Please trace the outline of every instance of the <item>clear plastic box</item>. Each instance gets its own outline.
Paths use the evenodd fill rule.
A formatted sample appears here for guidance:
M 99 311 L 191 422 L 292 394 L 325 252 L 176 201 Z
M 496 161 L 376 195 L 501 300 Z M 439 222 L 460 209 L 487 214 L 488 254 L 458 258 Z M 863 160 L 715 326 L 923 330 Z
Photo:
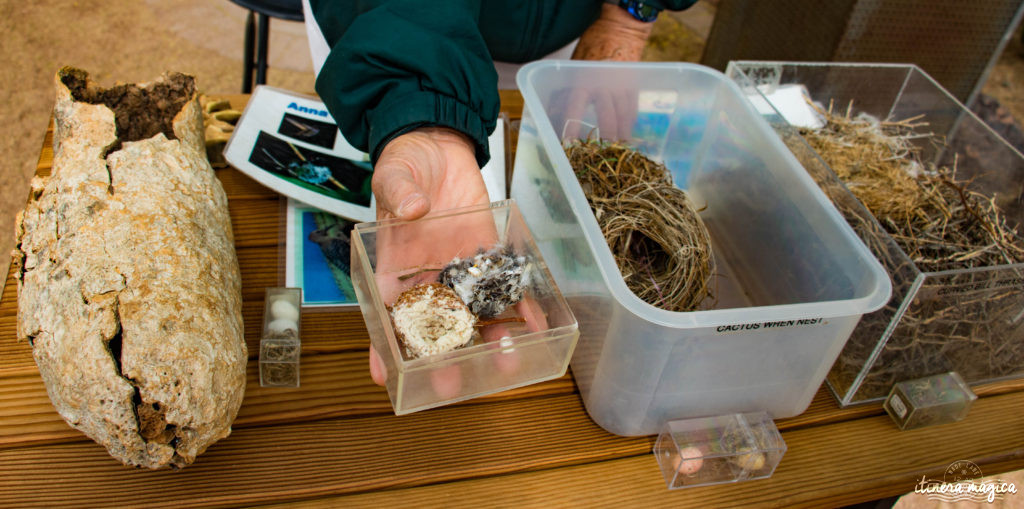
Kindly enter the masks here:
M 589 415 L 604 429 L 620 435 L 656 435 L 667 420 L 765 410 L 778 419 L 803 412 L 862 314 L 878 308 L 889 299 L 890 283 L 883 269 L 738 88 L 721 73 L 701 65 L 543 61 L 526 65 L 516 77 L 525 101 L 511 186 L 544 257 L 579 321 L 581 336 L 571 366 Z M 576 122 L 603 127 L 594 109 L 606 99 L 638 107 L 629 142 L 667 165 L 677 186 L 686 189 L 698 207 L 711 235 L 715 257 L 714 300 L 696 312 L 670 312 L 641 301 L 627 287 L 562 148 L 562 137 Z M 587 105 L 578 118 L 568 118 L 570 103 Z
M 882 406 L 901 429 L 906 430 L 960 421 L 966 416 L 971 406 L 977 397 L 957 373 L 951 372 L 918 379 L 903 381 L 895 384 Z
M 766 107 L 763 114 L 812 175 L 819 175 L 820 184 L 892 277 L 893 295 L 884 308 L 864 316 L 826 379 L 841 406 L 883 400 L 896 382 L 955 370 L 970 384 L 1024 376 L 1024 291 L 1024 264 L 1016 263 L 960 268 L 930 272 L 921 269 L 813 150 L 780 112 L 781 108 Z M 823 105 L 832 104 L 855 115 L 863 112 L 880 119 L 900 120 L 920 116 L 917 132 L 937 134 L 947 140 L 944 146 L 921 140 L 921 161 L 956 168 L 955 181 L 970 181 L 968 188 L 994 200 L 1004 211 L 1009 226 L 1024 224 L 1024 157 L 915 65 L 738 61 L 730 63 L 728 73 L 753 101 L 768 106 L 785 85 L 802 86 L 811 100 Z
M 265 290 L 265 308 L 259 352 L 260 385 L 266 387 L 298 387 L 300 383 L 301 331 L 301 288 L 292 288 L 272 287 Z
M 387 376 L 385 385 L 396 415 L 405 414 L 559 377 L 565 373 L 579 334 L 576 319 L 556 285 L 515 203 L 511 199 L 483 206 L 441 211 L 412 222 L 393 220 L 357 224 L 352 233 L 352 279 L 373 347 L 380 356 Z M 439 271 L 457 257 L 464 259 L 496 247 L 510 248 L 515 255 L 525 257 L 529 275 L 520 303 L 508 308 L 494 320 L 503 322 L 478 329 L 468 345 L 447 352 L 415 357 L 399 342 L 389 309 L 402 292 L 420 283 L 438 280 Z
M 786 445 L 769 415 L 762 411 L 743 414 L 736 414 L 671 421 L 665 424 L 655 444 L 653 452 L 669 489 L 685 488 L 768 478 L 772 475 L 786 450 Z

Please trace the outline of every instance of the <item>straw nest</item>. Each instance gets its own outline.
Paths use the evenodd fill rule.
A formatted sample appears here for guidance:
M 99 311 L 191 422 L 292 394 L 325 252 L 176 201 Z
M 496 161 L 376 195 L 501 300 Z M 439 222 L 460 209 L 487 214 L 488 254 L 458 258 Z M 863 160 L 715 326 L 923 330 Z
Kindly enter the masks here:
M 713 268 L 709 234 L 695 207 L 685 192 L 674 185 L 667 169 L 624 144 L 599 141 L 578 140 L 565 148 L 567 155 L 626 283 L 630 290 L 645 302 L 670 311 L 687 311 L 695 309 L 710 294 L 709 281 Z
M 818 129 L 804 129 L 800 132 L 850 190 L 876 218 L 921 270 L 934 271 L 1024 262 L 1024 243 L 1018 232 L 1010 225 L 992 197 L 971 191 L 969 181 L 955 181 L 956 168 L 922 163 L 920 157 L 922 143 L 942 143 L 938 137 L 918 132 L 928 125 L 916 117 L 899 121 L 881 121 L 864 114 L 851 116 L 849 107 L 846 114 L 834 114 L 831 108 L 819 111 L 827 121 L 825 127 Z
M 898 121 L 881 120 L 865 115 L 851 115 L 852 104 L 843 113 L 817 108 L 827 124 L 819 129 L 800 129 L 800 134 L 838 176 L 837 182 L 824 165 L 808 159 L 800 159 L 894 279 L 893 298 L 881 311 L 865 315 L 827 377 L 841 395 L 862 375 L 855 401 L 884 397 L 895 382 L 955 369 L 969 381 L 990 379 L 1020 372 L 1024 348 L 1019 340 L 1021 299 L 1017 286 L 992 286 L 1011 276 L 1005 272 L 966 272 L 927 280 L 909 307 L 900 308 L 920 272 L 997 266 L 1024 261 L 1024 241 L 997 205 L 994 198 L 972 190 L 971 180 L 957 180 L 957 157 L 945 157 L 946 166 L 922 162 L 922 151 L 931 146 L 951 152 L 942 138 L 927 132 L 927 125 L 920 116 Z M 913 267 L 887 245 L 881 226 L 913 263 Z M 845 197 L 842 185 L 864 205 L 878 225 Z M 877 343 L 895 318 L 899 323 L 879 353 Z M 943 294 L 944 289 L 975 285 L 982 290 Z M 803 152 L 797 145 L 790 145 L 799 156 Z

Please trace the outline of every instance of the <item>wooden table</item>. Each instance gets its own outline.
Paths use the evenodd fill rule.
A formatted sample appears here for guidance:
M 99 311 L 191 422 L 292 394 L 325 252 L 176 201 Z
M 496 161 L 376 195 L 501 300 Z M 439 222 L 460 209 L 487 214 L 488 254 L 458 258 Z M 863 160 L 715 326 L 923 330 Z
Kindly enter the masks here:
M 142 471 L 124 467 L 98 445 L 64 423 L 49 402 L 27 343 L 16 341 L 17 284 L 9 274 L 0 303 L 0 506 L 230 506 L 287 503 L 303 506 L 537 506 L 541 507 L 607 505 L 652 506 L 726 506 L 730 505 L 837 506 L 911 492 L 923 475 L 939 479 L 953 460 L 972 460 L 988 475 L 1024 468 L 1024 382 L 1005 382 L 977 388 L 981 397 L 963 422 L 900 433 L 878 404 L 841 410 L 823 388 L 803 415 L 776 422 L 789 448 L 771 479 L 712 487 L 667 491 L 651 451 L 654 437 L 620 437 L 607 433 L 589 420 L 571 376 L 454 405 L 398 417 L 393 414 L 385 391 L 371 382 L 367 369 L 367 336 L 359 311 L 304 314 L 301 389 L 261 388 L 258 383 L 256 357 L 264 287 L 278 285 L 279 196 L 231 168 L 217 172 L 228 194 L 242 276 L 243 308 L 250 358 L 246 396 L 231 436 L 215 444 L 192 465 L 180 471 Z M 513 120 L 521 114 L 522 98 L 513 92 L 502 94 L 502 108 Z M 48 172 L 52 162 L 52 131 L 44 142 L 37 171 Z M 235 97 L 232 104 L 240 108 L 246 97 Z

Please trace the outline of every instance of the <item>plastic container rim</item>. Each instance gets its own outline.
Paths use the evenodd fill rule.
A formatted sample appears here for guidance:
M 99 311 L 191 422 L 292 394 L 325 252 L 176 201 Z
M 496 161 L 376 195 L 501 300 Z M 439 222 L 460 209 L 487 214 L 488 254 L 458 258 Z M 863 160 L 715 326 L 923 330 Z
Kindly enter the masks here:
M 561 141 L 547 116 L 535 113 L 538 136 L 545 149 L 565 192 L 574 198 L 567 201 L 582 229 L 586 241 L 597 257 L 600 272 L 606 286 L 619 303 L 632 313 L 662 326 L 674 328 L 708 327 L 751 322 L 750 312 L 757 310 L 770 310 L 773 320 L 812 318 L 829 318 L 851 316 L 850 306 L 863 307 L 858 315 L 874 311 L 886 304 L 891 296 L 891 283 L 885 270 L 842 217 L 832 203 L 805 171 L 796 172 L 797 179 L 804 185 L 835 227 L 841 230 L 868 267 L 868 272 L 874 276 L 875 285 L 865 296 L 850 299 L 682 312 L 664 310 L 645 302 L 628 289 L 592 212 L 578 210 L 576 203 L 586 203 L 586 199 L 561 146 Z M 604 67 L 673 72 L 697 72 L 711 76 L 742 99 L 743 95 L 739 87 L 722 73 L 708 67 L 690 63 L 585 62 L 561 60 L 545 60 L 528 63 L 518 71 L 516 79 L 524 100 L 524 108 L 536 112 L 545 111 L 534 88 L 529 85 L 535 73 L 551 70 Z M 791 165 L 802 167 L 769 126 L 748 101 L 740 101 L 757 128 Z M 608 267 L 613 268 L 614 274 L 609 273 Z

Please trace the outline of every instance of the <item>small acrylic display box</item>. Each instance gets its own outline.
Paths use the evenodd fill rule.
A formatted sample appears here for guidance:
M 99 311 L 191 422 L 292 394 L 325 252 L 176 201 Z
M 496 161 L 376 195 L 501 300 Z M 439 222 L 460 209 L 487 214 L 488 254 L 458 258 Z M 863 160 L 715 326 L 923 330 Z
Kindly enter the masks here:
M 1017 345 L 1024 343 L 1024 291 L 1024 262 L 970 267 L 968 261 L 949 270 L 928 271 L 913 260 L 798 133 L 791 116 L 778 97 L 784 88 L 803 87 L 809 99 L 826 107 L 830 102 L 852 117 L 862 114 L 893 121 L 916 118 L 915 133 L 938 135 L 945 143 L 933 143 L 927 135 L 916 138 L 922 162 L 957 169 L 953 178 L 1000 206 L 1008 225 L 1024 229 L 1024 157 L 920 68 L 914 65 L 739 61 L 730 63 L 727 72 L 752 102 L 762 105 L 762 113 L 825 192 L 892 277 L 892 297 L 885 306 L 864 316 L 826 378 L 841 406 L 883 400 L 896 382 L 952 371 L 958 372 L 967 383 L 972 384 L 1024 376 L 1024 353 Z
M 301 384 L 299 370 L 301 351 L 300 321 L 301 315 L 301 288 L 275 288 L 266 288 L 264 317 L 260 344 L 259 359 L 260 385 L 266 387 L 297 387 Z
M 673 421 L 666 423 L 654 446 L 654 453 L 669 489 L 692 487 L 767 478 L 771 476 L 786 450 L 786 445 L 769 415 L 762 411 L 750 413 L 715 416 Z
M 927 426 L 955 422 L 963 419 L 977 397 L 957 373 L 950 372 L 918 379 L 900 382 L 894 385 L 883 405 L 885 410 L 902 430 L 914 429 Z
M 401 415 L 564 376 L 578 336 L 578 328 L 574 316 L 553 280 L 514 201 L 507 200 L 486 205 L 437 212 L 415 221 L 390 220 L 357 224 L 351 235 L 352 280 L 373 348 L 380 357 L 386 372 L 386 387 L 395 413 Z M 468 345 L 443 353 L 413 359 L 397 338 L 390 311 L 398 295 L 419 283 L 437 281 L 439 270 L 457 257 L 468 258 L 496 246 L 510 247 L 515 254 L 525 257 L 529 276 L 523 300 L 500 315 L 507 322 L 478 329 Z

